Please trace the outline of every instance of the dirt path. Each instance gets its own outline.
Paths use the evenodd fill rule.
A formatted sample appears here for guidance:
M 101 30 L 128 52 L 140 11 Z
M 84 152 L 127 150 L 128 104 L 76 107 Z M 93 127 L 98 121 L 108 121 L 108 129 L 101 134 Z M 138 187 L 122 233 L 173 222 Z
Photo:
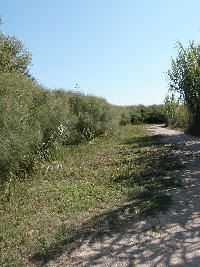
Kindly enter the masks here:
M 169 191 L 173 196 L 174 205 L 167 214 L 161 214 L 156 217 L 148 217 L 142 220 L 135 221 L 127 226 L 122 232 L 113 234 L 112 237 L 104 236 L 99 240 L 88 239 L 83 241 L 82 245 L 72 253 L 70 261 L 63 255 L 55 262 L 49 263 L 48 266 L 135 266 L 200 266 L 200 162 L 199 158 L 200 144 L 200 139 L 189 136 L 177 131 L 167 129 L 161 126 L 150 126 L 149 131 L 154 135 L 161 135 L 165 136 L 164 141 L 164 145 L 177 144 L 179 149 L 176 151 L 181 161 L 185 164 L 185 168 L 177 171 L 169 175 L 178 175 L 183 181 L 183 186 Z

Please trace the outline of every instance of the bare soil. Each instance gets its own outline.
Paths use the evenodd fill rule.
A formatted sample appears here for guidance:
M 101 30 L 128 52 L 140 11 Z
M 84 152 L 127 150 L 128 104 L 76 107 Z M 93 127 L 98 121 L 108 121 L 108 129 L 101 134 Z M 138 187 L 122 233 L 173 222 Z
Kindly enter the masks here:
M 130 266 L 138 266 L 142 267 L 153 266 L 200 266 L 200 155 L 200 139 L 185 134 L 179 131 L 170 130 L 162 126 L 152 126 L 148 128 L 152 135 L 163 135 L 163 145 L 167 146 L 173 144 L 178 146 L 174 153 L 177 153 L 180 160 L 184 165 L 184 168 L 165 175 L 172 175 L 180 178 L 183 182 L 183 186 L 178 188 L 170 189 L 167 193 L 171 195 L 174 203 L 167 213 L 161 213 L 155 217 L 149 216 L 127 224 L 124 229 L 114 233 L 110 236 L 105 235 L 98 239 L 90 238 L 86 240 L 80 240 L 81 244 L 72 254 L 69 260 L 69 255 L 62 254 L 55 262 L 49 262 L 47 266 Z

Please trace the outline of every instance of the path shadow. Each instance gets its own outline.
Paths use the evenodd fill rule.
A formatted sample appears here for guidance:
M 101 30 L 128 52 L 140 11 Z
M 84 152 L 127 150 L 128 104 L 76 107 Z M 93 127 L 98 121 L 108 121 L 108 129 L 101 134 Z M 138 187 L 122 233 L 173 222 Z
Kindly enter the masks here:
M 105 235 L 104 239 L 98 242 L 91 238 L 86 246 L 84 246 L 78 253 L 74 255 L 74 266 L 104 266 L 106 257 L 107 266 L 180 266 L 200 266 L 200 210 L 199 201 L 200 195 L 199 191 L 200 185 L 200 178 L 199 169 L 195 171 L 191 165 L 181 173 L 182 178 L 187 180 L 185 187 L 174 190 L 174 200 L 176 204 L 167 214 L 160 213 L 158 217 L 148 217 L 130 222 L 125 227 L 123 233 L 115 233 L 109 240 Z M 83 257 L 83 248 L 87 255 Z

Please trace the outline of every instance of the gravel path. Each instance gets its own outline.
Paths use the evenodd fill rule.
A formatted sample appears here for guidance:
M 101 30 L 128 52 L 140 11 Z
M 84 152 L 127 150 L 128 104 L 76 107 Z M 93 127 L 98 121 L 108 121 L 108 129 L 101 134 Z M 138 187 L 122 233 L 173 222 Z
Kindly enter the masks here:
M 172 173 L 178 175 L 183 181 L 183 186 L 169 191 L 173 196 L 174 204 L 168 213 L 160 215 L 156 217 L 148 217 L 128 224 L 125 229 L 119 233 L 115 233 L 110 237 L 105 235 L 99 240 L 90 239 L 82 241 L 81 246 L 72 253 L 70 261 L 64 254 L 54 262 L 49 262 L 47 266 L 121 266 L 125 267 L 138 266 L 142 267 L 153 266 L 200 266 L 200 167 L 199 155 L 200 147 L 200 139 L 186 135 L 181 132 L 167 129 L 161 126 L 152 126 L 148 128 L 152 135 L 161 135 L 165 136 L 164 141 L 164 145 L 177 144 L 179 149 L 174 153 L 177 153 L 181 161 L 185 164 L 185 168 Z

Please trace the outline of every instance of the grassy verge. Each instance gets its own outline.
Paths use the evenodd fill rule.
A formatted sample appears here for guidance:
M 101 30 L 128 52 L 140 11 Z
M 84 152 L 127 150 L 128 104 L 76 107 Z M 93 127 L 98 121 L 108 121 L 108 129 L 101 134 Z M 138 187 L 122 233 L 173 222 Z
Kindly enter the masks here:
M 166 211 L 171 203 L 170 197 L 164 193 L 165 189 L 180 185 L 180 181 L 172 177 L 165 179 L 167 172 L 182 167 L 170 151 L 172 147 L 163 147 L 159 137 L 148 137 L 145 126 L 138 126 L 124 126 L 112 137 L 97 138 L 89 143 L 67 148 L 59 147 L 55 152 L 51 163 L 44 162 L 31 179 L 17 181 L 12 178 L 2 186 L 1 191 L 0 218 L 1 266 L 27 266 L 33 264 L 40 266 L 55 258 L 65 250 L 71 251 L 76 244 L 77 239 L 92 233 L 108 233 L 118 228 L 124 221 L 134 217 L 156 214 L 161 211 Z

